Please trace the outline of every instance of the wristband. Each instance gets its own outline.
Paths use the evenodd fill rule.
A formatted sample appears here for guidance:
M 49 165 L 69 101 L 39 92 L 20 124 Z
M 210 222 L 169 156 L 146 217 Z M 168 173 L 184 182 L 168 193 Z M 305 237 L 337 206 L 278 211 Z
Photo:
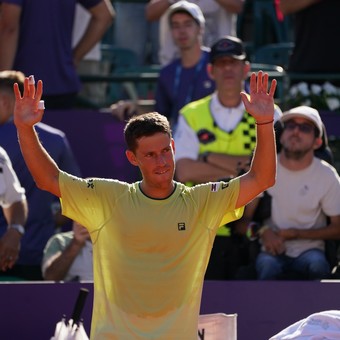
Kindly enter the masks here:
M 8 226 L 8 229 L 13 229 L 17 231 L 22 235 L 26 232 L 25 231 L 24 227 L 20 224 L 12 224 Z
M 265 125 L 270 124 L 274 122 L 274 119 L 270 120 L 272 121 L 257 122 L 255 122 L 257 126 L 258 125 Z

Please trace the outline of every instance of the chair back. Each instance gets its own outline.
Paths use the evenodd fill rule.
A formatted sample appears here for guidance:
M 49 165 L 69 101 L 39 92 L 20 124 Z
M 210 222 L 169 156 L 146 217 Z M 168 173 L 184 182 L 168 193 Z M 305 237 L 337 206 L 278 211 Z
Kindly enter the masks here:
M 253 54 L 253 62 L 258 63 L 264 63 L 269 64 L 278 65 L 282 67 L 287 70 L 292 52 L 294 47 L 294 42 L 283 42 L 281 43 L 269 44 L 258 48 Z

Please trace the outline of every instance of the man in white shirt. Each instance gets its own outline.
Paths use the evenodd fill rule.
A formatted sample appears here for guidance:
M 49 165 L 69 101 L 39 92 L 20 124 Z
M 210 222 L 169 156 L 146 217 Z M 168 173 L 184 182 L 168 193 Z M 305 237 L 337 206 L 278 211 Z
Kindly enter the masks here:
M 288 272 L 295 272 L 307 279 L 322 279 L 330 276 L 330 266 L 325 254 L 325 240 L 335 240 L 340 239 L 340 179 L 335 169 L 326 162 L 314 156 L 314 151 L 321 146 L 323 133 L 322 122 L 317 110 L 306 106 L 300 106 L 283 113 L 281 120 L 283 124 L 283 131 L 280 138 L 281 150 L 278 156 L 278 164 L 276 185 L 266 191 L 271 197 L 271 217 L 264 222 L 258 233 L 263 247 L 256 260 L 257 275 L 259 280 L 271 280 L 280 278 Z

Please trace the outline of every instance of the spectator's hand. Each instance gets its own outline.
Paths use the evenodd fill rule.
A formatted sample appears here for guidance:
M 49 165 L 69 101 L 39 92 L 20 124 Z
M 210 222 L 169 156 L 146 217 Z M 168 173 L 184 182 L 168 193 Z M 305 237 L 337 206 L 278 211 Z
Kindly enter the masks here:
M 284 229 L 279 231 L 279 236 L 286 240 L 290 240 L 295 239 L 297 238 L 298 230 L 294 228 L 290 228 L 288 229 Z
M 283 238 L 278 235 L 277 233 L 270 229 L 266 229 L 263 233 L 261 237 L 262 244 L 264 245 L 266 251 L 274 256 L 277 255 L 283 254 L 285 251 L 285 247 Z
M 123 121 L 127 119 L 133 115 L 137 113 L 137 106 L 134 102 L 130 101 L 119 101 L 116 103 L 111 105 L 110 108 L 113 116 L 117 118 L 121 121 Z
M 21 235 L 14 229 L 9 228 L 0 240 L 0 268 L 3 272 L 13 267 L 13 266 L 17 260 L 19 255 Z
M 270 88 L 268 93 L 268 74 L 261 71 L 259 71 L 257 77 L 255 73 L 252 73 L 250 80 L 250 97 L 249 99 L 245 92 L 241 92 L 242 99 L 246 109 L 251 115 L 255 118 L 256 122 L 260 123 L 273 121 L 274 117 L 274 95 L 277 83 L 275 79 L 272 80 Z
M 35 88 L 34 77 L 30 76 L 29 78 L 25 78 L 24 85 L 24 92 L 25 93 L 21 94 L 17 83 L 14 86 L 14 91 L 16 99 L 14 111 L 14 122 L 17 127 L 21 126 L 24 127 L 31 127 L 37 123 L 41 121 L 45 109 L 39 109 L 39 102 L 41 98 L 43 89 L 43 84 L 41 80 L 38 81 L 37 88 Z
M 87 232 L 87 229 L 77 222 L 74 221 L 73 224 L 74 239 L 78 245 L 84 246 L 87 240 L 91 238 L 90 237 L 88 230 Z

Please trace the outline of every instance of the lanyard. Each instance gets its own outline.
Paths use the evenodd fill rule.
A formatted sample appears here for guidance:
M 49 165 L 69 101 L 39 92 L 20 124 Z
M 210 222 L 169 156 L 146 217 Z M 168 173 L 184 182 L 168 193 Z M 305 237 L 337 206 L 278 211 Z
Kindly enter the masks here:
M 194 89 L 197 82 L 198 75 L 202 68 L 205 63 L 206 57 L 207 59 L 207 54 L 202 51 L 201 57 L 199 61 L 195 67 L 194 76 L 189 86 L 187 91 L 187 95 L 184 104 L 178 108 L 178 94 L 182 70 L 182 66 L 180 60 L 178 63 L 175 72 L 175 77 L 173 91 L 174 97 L 170 119 L 174 132 L 176 127 L 179 111 L 183 106 L 191 102 L 193 97 Z
M 195 69 L 194 76 L 192 80 L 188 89 L 186 98 L 184 104 L 184 105 L 192 101 L 192 100 L 194 89 L 198 75 L 201 70 L 203 65 L 206 58 L 206 53 L 202 52 L 201 58 L 200 59 L 198 63 L 196 64 Z M 177 98 L 179 89 L 181 73 L 183 68 L 181 62 L 179 61 L 175 71 L 175 76 L 173 92 L 174 96 L 174 102 L 177 102 Z

